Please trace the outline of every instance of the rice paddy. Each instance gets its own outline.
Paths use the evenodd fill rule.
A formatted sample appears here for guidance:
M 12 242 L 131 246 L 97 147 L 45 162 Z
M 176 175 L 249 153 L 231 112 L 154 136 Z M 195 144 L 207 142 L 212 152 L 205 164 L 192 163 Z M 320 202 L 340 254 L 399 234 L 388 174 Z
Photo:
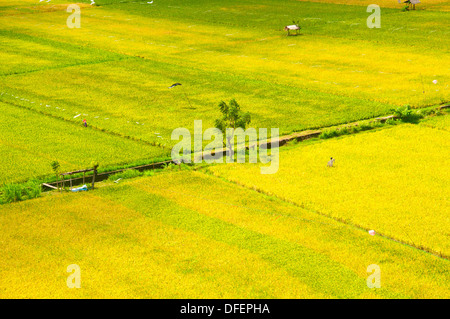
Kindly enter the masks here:
M 104 166 L 141 161 L 149 161 L 153 158 L 162 158 L 168 156 L 169 150 L 137 141 L 126 139 L 122 137 L 105 133 L 91 128 L 87 129 L 80 125 L 76 126 L 69 122 L 5 103 L 0 103 L 1 110 L 0 115 L 0 149 L 3 155 L 0 159 L 0 185 L 4 183 L 18 182 L 34 178 L 47 176 L 53 173 L 50 163 L 55 160 L 59 161 L 62 172 L 90 167 L 93 161 L 99 161 Z
M 95 161 L 103 168 L 119 168 L 166 159 L 176 141 L 170 139 L 175 128 L 193 129 L 195 120 L 203 120 L 203 131 L 212 126 L 221 115 L 218 102 L 236 99 L 244 112 L 250 112 L 252 128 L 278 128 L 281 135 L 315 129 L 332 130 L 338 125 L 392 114 L 394 109 L 407 105 L 433 116 L 411 123 L 392 120 L 370 131 L 297 143 L 291 142 L 281 148 L 278 173 L 262 176 L 259 164 L 217 164 L 191 167 L 171 165 L 157 172 L 124 171 L 84 193 L 35 192 L 40 198 L 0 205 L 0 298 L 359 298 L 449 298 L 450 212 L 448 189 L 450 158 L 448 110 L 429 112 L 431 108 L 450 102 L 450 25 L 448 0 L 428 0 L 406 13 L 396 1 L 380 0 L 381 28 L 367 28 L 369 0 L 289 0 L 281 2 L 273 0 L 191 0 L 139 1 L 99 0 L 91 5 L 89 0 L 78 2 L 81 12 L 80 28 L 68 28 L 67 0 L 0 0 L 0 185 L 25 182 L 37 178 L 43 181 L 54 179 L 51 161 L 59 161 L 61 172 L 89 168 Z M 81 266 L 81 290 L 67 287 L 68 266 L 74 264 Z M 381 288 L 368 288 L 368 266 L 377 264 L 381 270 Z M 283 28 L 297 20 L 301 27 L 300 36 L 288 36 Z M 335 159 L 334 167 L 326 167 L 331 156 Z
M 211 167 L 211 171 L 220 176 L 248 187 L 292 202 L 343 222 L 360 226 L 368 230 L 373 229 L 383 235 L 444 256 L 450 256 L 450 242 L 448 238 L 448 229 L 450 229 L 448 188 L 449 174 L 449 135 L 448 131 L 408 124 L 392 128 L 333 139 L 305 146 L 299 146 L 280 153 L 280 168 L 275 176 L 258 174 L 259 168 L 257 164 L 245 165 L 237 164 Z M 330 157 L 336 158 L 335 167 L 327 169 L 326 164 Z
M 5 298 L 249 298 L 439 298 L 449 297 L 448 261 L 380 237 L 372 237 L 363 230 L 336 222 L 315 213 L 201 173 L 191 172 L 169 172 L 150 177 L 127 181 L 113 187 L 103 187 L 91 193 L 53 196 L 7 205 L 0 216 L 0 245 L 3 252 L 0 262 L 0 297 Z M 369 289 L 366 284 L 367 268 L 371 264 L 379 264 L 382 272 L 382 289 Z M 66 285 L 66 267 L 75 263 L 81 267 L 81 289 L 68 289 Z
M 342 123 L 389 113 L 396 106 L 408 104 L 418 107 L 440 103 L 447 99 L 449 78 L 448 27 L 447 12 L 417 11 L 408 15 L 393 9 L 383 10 L 383 28 L 375 30 L 365 26 L 367 15 L 359 6 L 347 6 L 291 1 L 275 9 L 270 1 L 264 1 L 259 5 L 243 5 L 231 0 L 225 7 L 220 1 L 173 2 L 151 5 L 100 1 L 97 6 L 82 7 L 82 26 L 78 29 L 70 29 L 65 25 L 68 14 L 59 7 L 43 12 L 49 5 L 21 6 L 33 11 L 18 18 L 13 13 L 2 16 L 2 52 L 4 61 L 2 85 L 5 92 L 67 109 L 64 114 L 53 107 L 45 111 L 71 120 L 82 107 L 91 123 L 106 130 L 159 142 L 153 132 L 160 132 L 166 141 L 175 127 L 191 127 L 194 120 L 199 118 L 212 127 L 217 102 L 233 96 L 252 113 L 254 127 L 279 127 L 282 133 Z M 286 37 L 283 26 L 300 17 L 303 30 L 300 37 Z M 167 90 L 175 81 L 184 84 L 175 90 Z M 19 66 L 9 61 L 26 61 Z M 128 124 L 145 123 L 144 127 Z

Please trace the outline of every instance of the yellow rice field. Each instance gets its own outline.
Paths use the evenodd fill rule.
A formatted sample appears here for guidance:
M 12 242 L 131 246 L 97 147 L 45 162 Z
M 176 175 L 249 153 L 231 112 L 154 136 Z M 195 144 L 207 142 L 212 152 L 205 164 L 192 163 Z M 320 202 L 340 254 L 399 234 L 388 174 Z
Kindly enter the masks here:
M 444 298 L 450 296 L 448 261 L 432 255 L 378 236 L 370 236 L 365 231 L 343 224 L 309 211 L 202 173 L 182 171 L 133 180 L 81 194 L 48 195 L 43 198 L 3 206 L 0 215 L 0 247 L 2 251 L 0 262 L 0 298 L 394 298 Z M 381 289 L 369 289 L 366 284 L 367 267 L 372 264 L 380 265 L 381 272 Z M 65 268 L 75 263 L 81 268 L 81 289 L 69 289 L 66 284 L 68 274 Z
M 246 165 L 241 164 L 217 166 L 210 169 L 215 174 L 251 188 L 257 189 L 350 224 L 358 225 L 367 229 L 373 229 L 381 234 L 436 253 L 449 256 L 450 250 L 449 230 L 450 226 L 450 209 L 448 187 L 450 176 L 450 135 L 447 131 L 407 124 L 389 129 L 328 140 L 310 145 L 297 147 L 280 153 L 280 167 L 277 175 L 260 175 L 258 164 Z M 326 165 L 330 157 L 335 157 L 335 167 L 329 169 Z
M 48 192 L 36 199 L 0 205 L 0 298 L 326 298 L 357 299 L 380 298 L 450 298 L 450 199 L 448 189 L 450 177 L 450 125 L 448 113 L 430 117 L 415 125 L 396 122 L 379 129 L 325 140 L 314 139 L 299 143 L 289 143 L 280 150 L 280 165 L 277 174 L 260 175 L 260 164 L 214 164 L 210 166 L 170 166 L 127 181 L 137 171 L 114 175 L 107 182 L 97 182 L 95 190 L 77 193 Z M 96 0 L 96 6 L 81 0 L 81 28 L 69 28 L 66 0 L 0 0 L 0 185 L 38 177 L 49 182 L 54 175 L 50 163 L 57 159 L 61 171 L 84 169 L 97 162 L 103 171 L 166 160 L 172 145 L 171 134 L 178 127 L 192 131 L 194 120 L 202 120 L 203 130 L 213 126 L 220 113 L 218 102 L 235 98 L 252 119 L 252 128 L 279 128 L 281 135 L 315 129 L 330 130 L 338 125 L 393 114 L 393 110 L 408 103 L 414 110 L 448 103 L 450 75 L 450 2 L 446 0 L 423 0 L 416 11 L 402 12 L 397 0 L 381 0 L 381 28 L 368 28 L 366 7 L 373 0 L 289 0 L 285 1 L 267 0 L 155 0 L 155 3 L 117 0 Z M 81 289 L 67 287 L 67 266 L 75 264 L 81 268 Z M 381 268 L 381 288 L 372 289 L 367 286 L 367 267 L 374 264 Z M 299 36 L 287 36 L 284 27 L 298 20 L 302 28 Z M 327 168 L 329 157 L 336 158 L 335 167 Z M 1 196 L 15 189 L 4 187 Z M 183 84 L 170 89 L 172 82 Z

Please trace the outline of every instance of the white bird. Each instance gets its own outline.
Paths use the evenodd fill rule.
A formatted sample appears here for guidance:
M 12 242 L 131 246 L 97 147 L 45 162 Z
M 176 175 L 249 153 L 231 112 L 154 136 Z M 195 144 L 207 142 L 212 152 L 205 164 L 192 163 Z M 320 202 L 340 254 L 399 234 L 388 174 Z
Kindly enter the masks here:
M 91 1 L 90 5 L 94 5 L 96 3 L 94 2 L 96 1 L 92 0 Z
M 152 1 L 148 2 L 146 3 L 148 4 L 152 4 L 154 2 Z
M 435 84 L 437 84 L 439 82 L 436 80 L 431 81 Z

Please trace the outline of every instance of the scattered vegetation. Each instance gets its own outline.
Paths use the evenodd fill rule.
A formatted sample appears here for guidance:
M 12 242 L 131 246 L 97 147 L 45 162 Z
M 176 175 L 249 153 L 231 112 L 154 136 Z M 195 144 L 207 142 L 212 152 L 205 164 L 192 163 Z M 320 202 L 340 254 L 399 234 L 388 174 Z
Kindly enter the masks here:
M 26 183 L 20 184 L 13 183 L 7 184 L 0 188 L 0 203 L 2 204 L 16 202 L 24 200 L 36 198 L 40 196 L 42 191 L 41 184 L 36 181 L 32 180 Z
M 431 127 L 443 130 L 450 131 L 450 112 L 448 111 L 440 110 L 435 112 L 433 116 L 430 116 L 420 122 L 419 126 L 420 125 Z
M 109 181 L 115 181 L 119 179 L 126 179 L 138 177 L 143 175 L 143 173 L 135 169 L 129 169 L 110 175 L 108 178 Z
M 372 129 L 381 127 L 385 124 L 395 124 L 395 122 L 393 121 L 387 121 L 383 124 L 382 122 L 376 121 L 373 121 L 369 122 L 364 122 L 360 124 L 356 125 L 351 125 L 338 127 L 329 129 L 325 129 L 319 136 L 320 137 L 318 138 L 325 139 L 336 137 L 343 135 L 345 135 L 357 133 L 361 131 L 371 130 Z
M 398 118 L 404 122 L 416 123 L 420 120 L 419 119 L 423 118 L 423 115 L 420 110 L 413 110 L 410 105 L 405 105 L 405 106 L 397 108 L 392 110 L 396 116 Z

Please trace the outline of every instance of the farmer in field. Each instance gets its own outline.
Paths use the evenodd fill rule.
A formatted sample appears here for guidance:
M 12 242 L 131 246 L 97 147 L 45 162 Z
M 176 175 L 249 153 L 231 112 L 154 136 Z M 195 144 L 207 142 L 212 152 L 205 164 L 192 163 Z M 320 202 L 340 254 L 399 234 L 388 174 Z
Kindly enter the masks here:
M 333 167 L 333 165 L 335 160 L 332 156 L 330 159 L 330 162 L 329 160 L 327 166 L 329 167 Z
M 83 119 L 83 126 L 86 127 L 87 127 L 87 123 L 86 119 Z

